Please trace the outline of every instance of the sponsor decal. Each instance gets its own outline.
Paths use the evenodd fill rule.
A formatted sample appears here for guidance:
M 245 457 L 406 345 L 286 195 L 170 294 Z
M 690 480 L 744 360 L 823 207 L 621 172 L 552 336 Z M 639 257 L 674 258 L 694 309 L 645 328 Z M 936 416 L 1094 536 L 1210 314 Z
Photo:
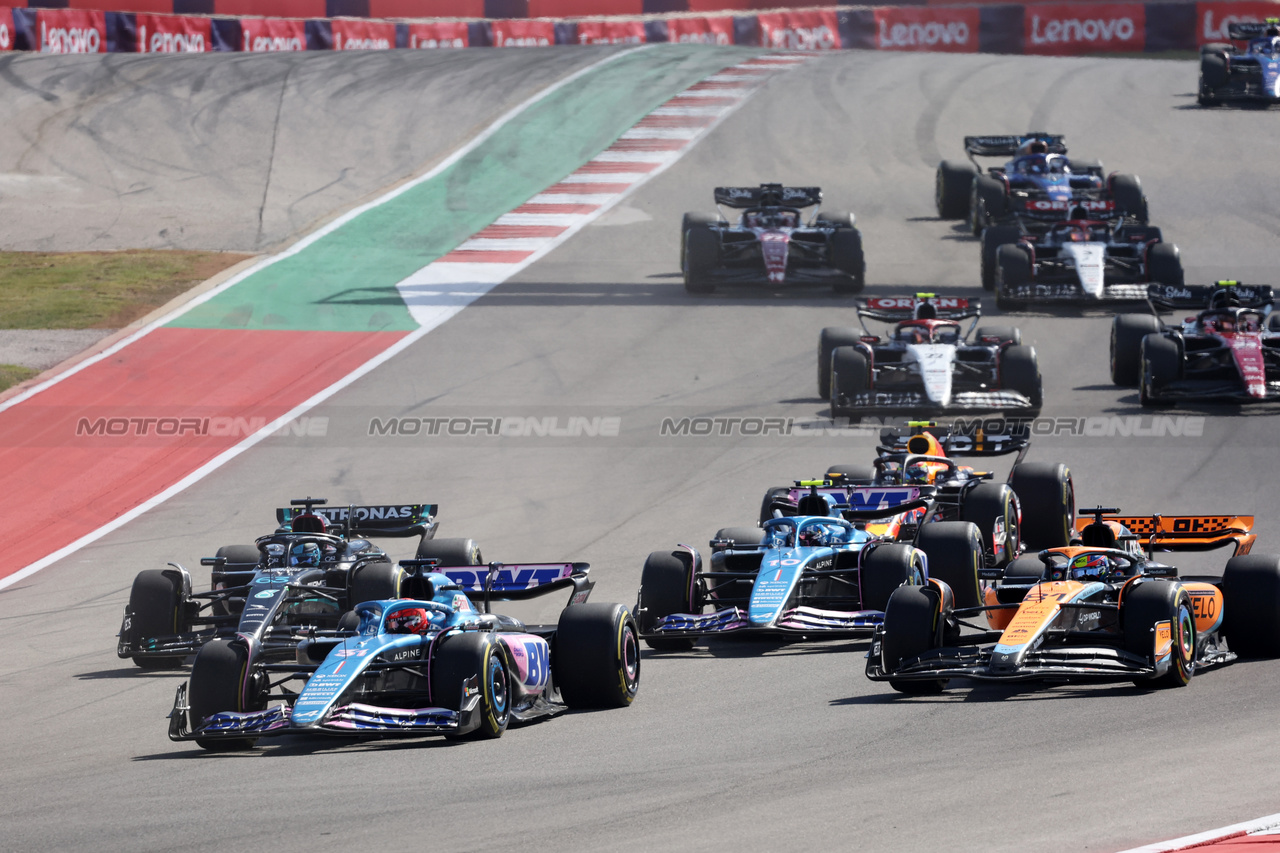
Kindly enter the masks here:
M 386 22 L 354 19 L 336 19 L 331 22 L 333 37 L 334 50 L 385 50 L 394 48 L 396 43 L 395 24 Z
M 867 391 L 854 394 L 851 401 L 854 406 L 879 407 L 893 407 L 919 405 L 926 401 L 924 395 L 918 392 L 908 391 L 887 392 L 883 391 Z
M 337 658 L 360 657 L 367 656 L 368 650 L 364 649 L 335 649 L 332 654 Z
M 621 417 L 583 416 L 570 416 L 563 421 L 558 417 L 410 417 L 372 418 L 368 424 L 367 436 L 449 436 L 453 437 L 474 436 L 523 437 L 617 437 L 620 432 Z
M 101 53 L 106 51 L 105 13 L 98 11 L 72 9 L 39 9 L 37 13 L 37 27 L 39 35 L 39 51 L 47 53 Z
M 198 17 L 146 14 L 138 14 L 136 18 L 137 34 L 136 44 L 138 52 L 159 53 L 185 53 L 206 52 L 211 49 L 211 19 Z
M 554 25 L 551 21 L 541 20 L 498 20 L 491 23 L 492 40 L 495 47 L 536 47 L 553 45 L 555 41 Z
M 452 22 L 416 23 L 408 24 L 408 46 L 413 49 L 462 48 L 469 46 L 468 26 L 464 21 Z
M 1062 199 L 1051 200 L 1043 199 L 1036 199 L 1026 201 L 1025 207 L 1030 210 L 1037 211 L 1066 211 L 1078 208 L 1091 212 L 1101 212 L 1110 211 L 1115 208 L 1115 204 L 1112 200 Z
M 259 599 L 274 598 L 278 593 L 278 591 L 272 590 L 265 590 L 255 594 L 254 597 Z
M 1260 23 L 1277 14 L 1277 9 L 1274 4 L 1265 2 L 1253 2 L 1246 0 L 1246 2 L 1223 3 L 1219 2 L 1205 2 L 1197 3 L 1196 12 L 1199 25 L 1197 32 L 1198 45 L 1202 45 L 1209 42 L 1229 42 L 1227 27 L 1233 23 Z
M 722 45 L 733 45 L 733 18 L 726 17 L 704 17 L 672 18 L 667 21 L 669 41 L 677 43 L 692 43 Z
M 516 566 L 503 568 L 496 573 L 492 588 L 496 590 L 514 590 L 529 589 L 572 576 L 572 565 L 566 564 L 552 567 L 524 568 Z M 457 569 L 443 572 L 449 579 L 458 583 L 465 588 L 483 589 L 489 570 L 483 566 L 473 570 Z
M 1026 7 L 1024 15 L 1024 49 L 1026 54 L 1062 55 L 1103 51 L 1142 51 L 1145 43 L 1145 7 L 1140 4 L 1037 4 Z
M 912 311 L 919 300 L 913 297 L 880 297 L 867 299 L 867 307 L 874 310 L 889 311 Z M 963 310 L 969 307 L 968 300 L 954 297 L 931 297 L 928 302 L 941 310 Z
M 302 51 L 306 49 L 305 25 L 303 20 L 290 20 L 259 18 L 241 18 L 240 22 L 241 30 L 241 50 L 247 52 L 275 52 Z
M 852 491 L 849 496 L 849 508 L 853 510 L 871 510 L 903 504 L 919 496 L 919 489 L 892 489 L 860 488 Z
M 881 7 L 874 10 L 876 30 L 876 46 L 883 50 L 947 52 L 978 52 L 979 12 L 978 8 L 914 7 Z
M 761 46 L 774 49 L 799 50 L 828 50 L 841 48 L 836 12 L 832 10 L 769 13 L 757 15 L 761 36 Z
M 325 437 L 328 427 L 328 417 L 301 417 L 285 422 L 255 415 L 255 417 L 100 417 L 93 419 L 82 417 L 77 420 L 76 436 L 195 436 L 248 437 L 270 426 L 272 436 Z
M 8 8 L 0 7 L 0 52 L 14 49 L 14 28 L 12 10 Z
M 645 42 L 644 22 L 637 20 L 630 21 L 582 21 L 577 24 L 577 39 L 579 44 L 641 44 Z

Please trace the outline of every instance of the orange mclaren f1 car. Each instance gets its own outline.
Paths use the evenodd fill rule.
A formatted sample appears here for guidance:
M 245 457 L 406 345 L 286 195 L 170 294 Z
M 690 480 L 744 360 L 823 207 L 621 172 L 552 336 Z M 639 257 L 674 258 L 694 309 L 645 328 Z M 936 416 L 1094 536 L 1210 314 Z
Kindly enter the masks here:
M 892 594 L 868 655 L 866 676 L 906 693 L 938 692 L 955 676 L 990 681 L 1132 681 L 1141 686 L 1186 686 L 1196 669 L 1229 663 L 1239 656 L 1280 656 L 1280 556 L 1251 555 L 1253 516 L 1121 516 L 1118 509 L 1100 507 L 1082 512 L 1072 544 L 1020 557 L 1004 569 L 979 570 L 986 582 L 981 606 L 956 608 L 954 592 L 935 578 L 923 586 L 901 587 Z M 1153 559 L 1157 551 L 1202 551 L 1228 546 L 1235 548 L 1221 577 L 1180 577 L 1176 568 Z

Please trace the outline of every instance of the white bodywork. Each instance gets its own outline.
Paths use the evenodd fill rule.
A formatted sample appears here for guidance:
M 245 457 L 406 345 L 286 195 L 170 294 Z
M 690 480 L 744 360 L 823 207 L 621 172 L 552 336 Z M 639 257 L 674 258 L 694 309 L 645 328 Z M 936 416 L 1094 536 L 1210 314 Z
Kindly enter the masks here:
M 952 394 L 953 365 L 955 357 L 956 346 L 947 344 L 908 344 L 904 362 L 916 364 L 927 396 L 930 401 L 941 406 L 950 405 Z
M 1104 286 L 1104 263 L 1106 244 L 1099 242 L 1071 242 L 1062 244 L 1062 252 L 1072 259 L 1082 288 L 1085 294 L 1094 298 L 1102 298 Z

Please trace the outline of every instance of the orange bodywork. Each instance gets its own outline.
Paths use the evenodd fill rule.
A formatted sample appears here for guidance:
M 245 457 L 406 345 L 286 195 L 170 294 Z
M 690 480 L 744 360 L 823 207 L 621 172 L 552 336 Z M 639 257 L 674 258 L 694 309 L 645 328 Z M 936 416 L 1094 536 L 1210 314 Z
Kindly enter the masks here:
M 1236 555 L 1248 554 L 1257 537 L 1251 531 L 1256 517 L 1239 515 L 1195 516 L 1162 516 L 1158 515 L 1122 516 L 1104 516 L 1103 521 L 1118 523 L 1137 535 L 1139 544 L 1144 547 L 1154 543 L 1156 550 L 1194 550 L 1234 544 Z M 1076 519 L 1077 532 L 1082 532 L 1093 520 L 1087 517 Z
M 1038 635 L 1047 623 L 1057 616 L 1060 610 L 1060 602 L 1071 600 L 1085 589 L 1087 585 L 1077 581 L 1056 581 L 1041 583 L 1030 589 L 1021 605 L 1008 622 L 999 641 L 1001 646 L 1022 646 Z
M 1190 595 L 1196 631 L 1200 636 L 1221 626 L 1224 609 L 1224 597 L 1221 591 L 1213 584 L 1198 582 L 1187 582 L 1182 585 Z

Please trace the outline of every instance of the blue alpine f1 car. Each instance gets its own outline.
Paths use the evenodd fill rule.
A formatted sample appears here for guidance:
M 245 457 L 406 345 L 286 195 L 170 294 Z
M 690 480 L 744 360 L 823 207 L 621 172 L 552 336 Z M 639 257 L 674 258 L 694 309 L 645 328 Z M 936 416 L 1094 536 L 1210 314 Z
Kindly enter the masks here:
M 758 528 L 723 528 L 711 539 L 709 566 L 696 549 L 686 545 L 650 554 L 643 568 L 636 612 L 643 640 L 655 650 L 687 649 L 702 636 L 751 633 L 793 638 L 869 635 L 880 622 L 889 596 L 900 585 L 920 585 L 934 572 L 962 584 L 967 576 L 976 590 L 977 572 L 985 557 L 978 527 L 970 522 L 939 522 L 921 525 L 910 542 L 894 541 L 900 527 L 931 504 L 921 489 L 858 486 L 847 490 L 833 489 L 829 481 L 797 482 L 797 488 L 809 488 L 800 515 L 771 517 Z
M 179 686 L 170 718 L 169 738 L 179 741 L 192 739 L 208 750 L 245 749 L 264 736 L 317 734 L 374 737 L 434 735 L 500 737 L 510 722 L 526 722 L 576 707 L 622 707 L 631 703 L 639 687 L 640 663 L 636 624 L 622 605 L 586 603 L 592 587 L 586 563 L 490 564 L 486 567 L 438 566 L 438 559 L 404 560 L 406 598 L 362 602 L 334 631 L 315 631 L 297 646 L 295 661 L 268 663 L 251 658 L 251 637 L 209 642 L 196 658 L 189 684 Z M 490 601 L 528 598 L 560 589 L 570 589 L 570 600 L 555 625 L 530 625 L 490 612 Z
M 1104 220 L 1124 217 L 1143 223 L 1147 222 L 1147 203 L 1137 176 L 1121 174 L 1105 175 L 1101 162 L 1068 158 L 1063 135 L 1031 133 L 1019 136 L 967 136 L 963 142 L 970 162 L 943 161 L 937 169 L 935 199 L 939 216 L 944 219 L 967 219 L 974 236 L 981 236 L 990 225 L 1022 221 L 1028 226 L 1046 227 L 1050 223 L 1065 220 Z M 982 170 L 976 157 L 1013 157 L 1006 164 Z
M 1200 106 L 1216 106 L 1226 102 L 1250 102 L 1265 105 L 1280 102 L 1280 18 L 1268 18 L 1265 23 L 1241 22 L 1228 24 L 1228 37 L 1234 42 L 1247 42 L 1242 50 L 1233 43 L 1210 43 L 1201 47 L 1201 65 L 1197 99 Z

